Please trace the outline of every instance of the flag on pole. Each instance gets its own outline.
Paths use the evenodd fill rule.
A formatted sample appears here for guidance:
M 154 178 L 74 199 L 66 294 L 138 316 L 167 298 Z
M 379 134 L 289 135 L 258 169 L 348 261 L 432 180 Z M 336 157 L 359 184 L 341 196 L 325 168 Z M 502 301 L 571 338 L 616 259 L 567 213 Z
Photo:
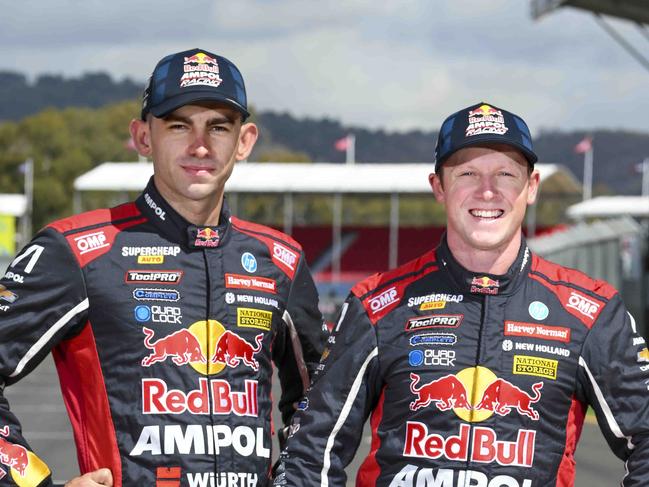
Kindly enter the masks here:
M 582 154 L 588 152 L 592 150 L 592 137 L 586 136 L 577 144 L 574 148 L 575 153 L 580 154 Z
M 348 148 L 350 143 L 349 139 L 349 135 L 345 135 L 345 136 L 335 141 L 334 146 L 337 151 L 346 151 Z

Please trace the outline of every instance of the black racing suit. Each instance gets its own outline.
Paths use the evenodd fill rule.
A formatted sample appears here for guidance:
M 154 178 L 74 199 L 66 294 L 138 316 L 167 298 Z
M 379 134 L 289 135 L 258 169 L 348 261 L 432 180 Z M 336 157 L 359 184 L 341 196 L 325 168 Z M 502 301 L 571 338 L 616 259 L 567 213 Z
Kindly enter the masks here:
M 137 201 L 110 209 L 93 211 L 55 222 L 41 231 L 10 265 L 0 287 L 0 385 L 13 384 L 35 367 L 52 349 L 65 402 L 72 423 L 81 473 L 108 466 L 112 471 L 116 486 L 212 486 L 243 487 L 264 486 L 269 483 L 271 455 L 271 359 L 277 366 L 283 391 L 279 403 L 284 422 L 288 422 L 320 357 L 326 336 L 318 306 L 316 290 L 300 246 L 285 234 L 231 217 L 224 201 L 218 227 L 197 227 L 188 223 L 165 202 L 151 181 Z M 47 467 L 30 450 L 4 397 L 0 398 L 0 485 L 35 485 L 49 482 Z
M 444 241 L 438 248 L 393 271 L 371 277 L 353 287 L 322 358 L 306 400 L 298 406 L 275 485 L 343 487 L 346 481 L 344 470 L 357 450 L 366 418 L 371 414 L 371 450 L 358 473 L 356 486 L 426 487 L 524 487 L 573 486 L 575 467 L 574 453 L 587 408 L 591 404 L 610 447 L 627 465 L 623 486 L 649 486 L 649 352 L 616 291 L 605 282 L 593 280 L 579 272 L 553 264 L 531 253 L 524 242 L 508 273 L 500 276 L 467 272 L 453 257 Z

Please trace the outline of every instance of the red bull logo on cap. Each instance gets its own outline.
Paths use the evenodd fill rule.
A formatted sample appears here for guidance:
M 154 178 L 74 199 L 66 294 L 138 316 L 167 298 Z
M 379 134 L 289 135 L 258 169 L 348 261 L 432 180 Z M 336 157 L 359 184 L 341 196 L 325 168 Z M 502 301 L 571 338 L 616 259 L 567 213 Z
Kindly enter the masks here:
M 208 64 L 217 65 L 217 60 L 202 52 L 200 52 L 188 57 L 184 57 L 184 63 L 187 64 L 195 63 L 200 64 Z
M 480 277 L 474 277 L 472 278 L 470 291 L 471 293 L 496 295 L 498 291 L 500 285 L 498 280 L 494 280 L 487 276 L 482 276 Z
M 256 371 L 260 368 L 255 356 L 262 348 L 263 333 L 257 334 L 255 338 L 255 346 L 236 333 L 225 329 L 222 324 L 215 320 L 196 322 L 188 328 L 179 330 L 156 340 L 153 339 L 154 331 L 143 326 L 143 331 L 145 335 L 144 346 L 151 351 L 141 362 L 142 367 L 149 367 L 154 364 L 169 360 L 177 366 L 189 365 L 202 375 L 210 375 L 217 374 L 227 367 L 236 367 L 242 364 Z M 208 351 L 208 343 L 212 345 Z
M 424 407 L 434 406 L 441 411 L 446 411 L 452 409 L 457 416 L 466 421 L 473 422 L 480 422 L 486 420 L 494 414 L 505 416 L 515 412 L 536 421 L 540 418 L 534 406 L 541 398 L 541 390 L 544 382 L 537 382 L 531 386 L 531 393 L 527 392 L 503 378 L 499 378 L 490 370 L 484 367 L 478 366 L 464 369 L 456 374 L 448 374 L 430 382 L 419 385 L 421 378 L 418 374 L 410 373 L 411 382 L 410 389 L 415 398 L 410 404 L 410 411 L 416 411 Z
M 218 87 L 222 82 L 219 73 L 219 67 L 216 59 L 202 52 L 199 52 L 191 56 L 184 58 L 183 74 L 180 80 L 180 88 L 198 85 L 204 85 L 214 87 Z
M 477 108 L 468 112 L 468 125 L 464 136 L 468 137 L 483 134 L 495 134 L 504 135 L 508 130 L 502 112 L 486 104 L 483 104 Z

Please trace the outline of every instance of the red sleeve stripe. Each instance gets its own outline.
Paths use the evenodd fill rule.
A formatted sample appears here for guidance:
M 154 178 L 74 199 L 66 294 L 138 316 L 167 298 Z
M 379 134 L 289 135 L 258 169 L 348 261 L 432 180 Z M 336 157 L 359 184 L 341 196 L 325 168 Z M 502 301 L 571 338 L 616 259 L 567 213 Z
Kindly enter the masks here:
M 356 480 L 356 487 L 372 487 L 376 485 L 381 470 L 376 458 L 376 456 L 381 444 L 381 440 L 378 434 L 378 428 L 383 418 L 383 411 L 385 396 L 385 386 L 382 390 L 376 407 L 372 413 L 370 422 L 371 430 L 371 448 L 368 455 L 359 469 Z
M 117 225 L 128 222 L 139 218 L 142 222 L 146 220 L 142 215 L 140 211 L 134 203 L 130 202 L 110 209 L 100 209 L 83 213 L 56 221 L 47 225 L 66 235 L 109 225 Z
M 80 470 L 82 474 L 103 467 L 108 467 L 113 473 L 115 486 L 120 487 L 122 483 L 121 473 L 122 469 L 120 454 L 105 385 L 99 361 L 94 334 L 88 321 L 81 333 L 74 338 L 62 342 L 52 350 L 59 377 L 65 405 L 72 424 Z
M 578 441 L 581 435 L 583 425 L 586 412 L 586 406 L 575 398 L 573 398 L 568 415 L 568 420 L 566 426 L 566 438 L 565 447 L 561 462 L 558 470 L 556 487 L 573 487 L 575 479 L 575 463 L 574 456 Z
M 232 224 L 236 229 L 252 236 L 256 234 L 278 240 L 299 252 L 302 250 L 301 245 L 291 237 L 279 231 L 266 226 L 246 221 L 232 216 L 231 221 Z
M 608 300 L 617 294 L 617 290 L 607 282 L 602 280 L 596 280 L 577 270 L 565 267 L 559 265 L 548 261 L 534 254 L 533 256 L 531 273 L 543 278 L 550 283 L 555 285 L 559 284 L 576 288 L 585 293 L 590 294 L 597 298 Z

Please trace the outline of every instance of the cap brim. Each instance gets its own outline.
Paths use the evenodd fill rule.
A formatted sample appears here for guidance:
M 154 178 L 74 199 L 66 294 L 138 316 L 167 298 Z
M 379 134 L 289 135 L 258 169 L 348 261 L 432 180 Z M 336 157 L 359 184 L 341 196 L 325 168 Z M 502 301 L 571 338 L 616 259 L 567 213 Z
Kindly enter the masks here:
M 533 166 L 539 160 L 536 154 L 522 144 L 515 141 L 503 139 L 503 137 L 499 135 L 486 134 L 484 135 L 478 135 L 466 140 L 459 144 L 451 151 L 445 154 L 445 156 L 441 159 L 436 161 L 435 168 L 435 172 L 455 153 L 459 150 L 471 146 L 493 144 L 501 144 L 510 146 L 518 150 L 523 154 L 530 165 Z
M 148 112 L 159 118 L 164 117 L 180 107 L 199 101 L 216 101 L 230 106 L 240 112 L 243 116 L 243 120 L 249 117 L 250 113 L 242 106 L 231 98 L 212 92 L 194 92 L 188 93 L 184 93 L 168 99 L 158 105 L 150 107 Z

